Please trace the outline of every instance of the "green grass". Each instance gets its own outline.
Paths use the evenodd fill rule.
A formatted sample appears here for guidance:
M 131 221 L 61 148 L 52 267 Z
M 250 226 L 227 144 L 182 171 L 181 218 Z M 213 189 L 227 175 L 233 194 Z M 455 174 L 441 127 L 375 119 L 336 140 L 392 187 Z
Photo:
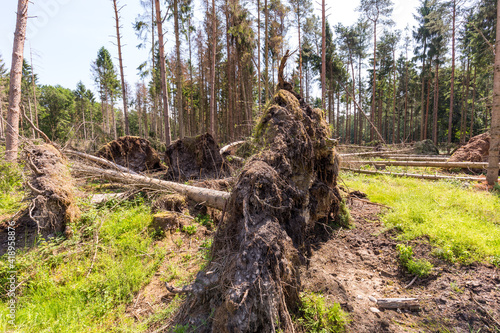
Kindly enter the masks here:
M 411 246 L 407 246 L 403 244 L 398 244 L 397 249 L 399 253 L 399 259 L 401 263 L 407 270 L 411 274 L 416 275 L 420 277 L 427 277 L 431 272 L 434 266 L 430 262 L 424 259 L 413 259 L 413 250 Z
M 500 257 L 500 196 L 487 192 L 477 191 L 462 182 L 452 181 L 428 181 L 416 179 L 391 177 L 385 175 L 381 176 L 359 175 L 347 172 L 342 174 L 342 179 L 351 190 L 359 190 L 367 193 L 369 200 L 389 206 L 393 209 L 383 213 L 382 219 L 388 228 L 394 227 L 402 230 L 399 240 L 410 240 L 425 236 L 428 236 L 432 244 L 439 247 L 434 253 L 439 256 L 450 261 L 468 262 L 486 260 L 493 262 Z
M 92 208 L 73 226 L 73 230 L 78 230 L 70 240 L 59 239 L 48 242 L 42 242 L 39 247 L 24 254 L 17 254 L 18 281 L 25 281 L 18 291 L 16 324 L 19 332 L 98 332 L 125 331 L 126 326 L 133 326 L 133 320 L 125 315 L 126 306 L 142 286 L 146 284 L 157 269 L 165 255 L 161 249 L 155 249 L 151 246 L 153 241 L 147 230 L 151 220 L 149 207 L 139 200 L 127 205 L 122 205 L 112 210 L 107 207 L 95 218 L 96 211 Z M 4 331 L 9 328 L 6 321 L 7 307 L 6 299 L 2 299 L 0 305 L 0 330 Z M 0 287 L 5 288 L 5 278 L 8 273 L 6 257 L 0 259 Z M 93 259 L 96 252 L 95 239 L 97 232 L 99 236 L 95 261 Z
M 0 151 L 0 221 L 4 215 L 12 215 L 21 208 L 24 204 L 21 202 L 24 195 L 22 188 L 22 175 L 21 166 L 15 165 L 11 163 L 5 162 L 5 157 L 3 151 Z
M 344 332 L 347 324 L 350 321 L 348 315 L 343 311 L 338 303 L 330 304 L 321 294 L 311 293 L 300 293 L 301 303 L 300 309 L 302 317 L 296 319 L 297 325 L 306 332 L 317 333 L 331 333 Z

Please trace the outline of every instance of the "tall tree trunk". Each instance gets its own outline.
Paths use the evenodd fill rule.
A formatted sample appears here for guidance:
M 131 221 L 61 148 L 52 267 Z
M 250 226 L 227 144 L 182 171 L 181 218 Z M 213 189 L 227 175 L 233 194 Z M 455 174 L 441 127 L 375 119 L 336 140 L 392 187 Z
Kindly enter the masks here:
M 470 125 L 469 138 L 471 138 L 474 136 L 473 133 L 473 129 L 475 112 L 475 108 L 476 90 L 476 82 L 477 74 L 476 72 L 477 68 L 478 67 L 474 66 L 474 72 L 473 91 L 472 102 L 471 109 L 472 107 L 471 114 L 471 120 Z
M 302 59 L 302 55 L 301 34 L 301 23 L 300 25 L 301 20 L 300 9 L 300 5 L 298 5 L 297 8 L 297 14 L 298 34 L 298 41 L 299 61 L 299 79 L 300 91 L 300 95 L 303 96 L 303 86 Z
M 36 86 L 34 74 L 34 71 L 31 48 L 30 50 L 31 69 L 31 73 L 32 87 L 33 93 L 34 113 L 34 121 L 33 123 L 37 126 L 35 127 L 39 128 L 38 116 L 37 101 L 36 90 Z M 83 126 L 85 132 L 86 123 L 85 125 L 85 121 Z M 36 136 L 37 137 L 39 137 L 38 132 Z
M 174 0 L 174 30 L 176 42 L 176 57 L 177 59 L 176 64 L 177 98 L 178 121 L 179 131 L 179 136 L 181 139 L 185 137 L 184 118 L 183 102 L 182 83 L 182 72 L 181 68 L 180 47 L 179 15 L 178 6 L 178 0 Z
M 408 96 L 408 47 L 406 44 L 406 49 L 405 70 L 405 102 L 404 119 L 403 140 L 405 143 L 407 138 L 407 126 Z M 408 133 L 411 133 L 411 126 L 412 120 L 410 120 L 409 132 Z
M 226 0 L 226 38 L 227 60 L 227 66 L 228 94 L 228 98 L 227 102 L 228 106 L 228 115 L 229 137 L 231 142 L 234 137 L 234 124 L 233 117 L 234 111 L 233 92 L 234 88 L 233 77 L 234 72 L 231 70 L 232 64 L 231 43 L 229 30 L 232 25 L 230 17 L 230 9 L 229 0 Z M 256 0 L 259 2 L 260 4 L 260 0 Z M 260 104 L 260 98 L 259 101 Z
M 452 139 L 452 125 L 453 121 L 454 101 L 454 90 L 455 68 L 455 39 L 456 7 L 456 0 L 453 0 L 452 3 L 453 8 L 452 19 L 452 66 L 451 71 L 450 94 L 450 108 L 449 112 L 448 131 L 448 144 L 450 144 Z
M 424 112 L 425 106 L 425 58 L 423 58 L 422 67 L 422 71 L 421 76 L 422 74 L 421 95 L 421 112 L 420 110 L 421 116 L 420 114 L 421 118 L 420 136 L 420 140 L 424 140 L 426 135 L 425 136 L 426 131 L 424 126 L 426 121 L 425 120 L 425 119 L 427 112 Z M 424 48 L 424 55 L 425 53 L 425 46 Z
M 111 104 L 110 106 L 111 110 L 111 120 L 113 128 L 114 141 L 118 139 L 117 131 L 117 128 L 115 116 L 114 105 L 114 97 L 112 92 L 110 92 L 110 96 Z
M 376 35 L 377 21 L 373 21 L 374 25 L 374 41 L 373 62 L 373 74 L 372 91 L 372 95 L 371 112 L 373 116 L 372 122 L 375 123 L 374 120 L 376 104 L 376 47 Z M 372 125 L 370 132 L 370 141 L 373 141 L 374 131 L 374 130 Z M 379 130 L 380 128 L 380 123 L 379 125 Z
M 438 115 L 439 93 L 439 60 L 440 59 L 436 58 L 435 73 L 435 80 L 434 101 L 433 122 L 433 141 L 436 146 L 438 142 Z
M 212 52 L 211 57 L 212 55 L 211 64 L 211 89 L 210 112 L 210 132 L 213 137 L 217 139 L 216 124 L 216 104 L 215 99 L 216 101 L 215 90 L 215 72 L 216 54 L 217 48 L 216 50 L 217 38 L 217 22 L 215 6 L 215 0 L 212 0 L 212 14 L 211 18 L 212 24 Z
M 493 99 L 493 103 L 490 133 L 491 137 L 487 172 L 487 176 L 486 176 L 488 184 L 492 186 L 498 182 L 500 156 L 499 152 L 500 148 L 500 38 L 496 38 L 496 47 L 494 71 Z M 496 35 L 500 37 L 500 0 L 497 1 L 497 16 Z
M 17 160 L 18 144 L 19 124 L 21 93 L 21 85 L 24 45 L 26 34 L 26 27 L 28 16 L 28 0 L 18 0 L 17 17 L 12 56 L 12 62 L 10 76 L 9 99 L 9 105 L 7 115 L 6 144 L 6 152 L 5 157 L 7 161 L 16 162 Z
M 116 34 L 118 50 L 119 64 L 121 80 L 122 93 L 123 107 L 124 120 L 125 128 L 125 134 L 130 135 L 129 127 L 128 110 L 127 96 L 125 82 L 123 66 L 122 54 L 121 43 L 120 26 L 119 21 L 119 10 L 117 6 L 117 0 L 113 0 L 113 4 L 114 8 L 115 16 Z
M 268 29 L 269 19 L 268 0 L 264 0 L 264 4 L 265 26 L 265 32 L 264 41 L 265 45 L 264 48 L 265 48 L 264 52 L 265 72 L 265 83 L 264 81 L 265 89 L 265 94 L 264 103 L 267 103 L 269 96 L 269 39 L 268 37 L 269 31 Z
M 393 143 L 396 143 L 396 127 L 397 127 L 399 133 L 399 126 L 396 126 L 396 78 L 396 72 L 395 47 L 393 50 L 393 106 L 392 110 L 393 114 L 393 126 L 392 124 L 393 130 Z M 398 135 L 398 141 L 399 139 L 399 134 Z
M 325 0 L 322 0 L 322 59 L 321 79 L 322 91 L 322 109 L 325 110 L 326 85 L 326 19 L 325 12 L 326 14 Z
M 258 114 L 260 117 L 261 113 L 261 49 L 260 38 L 261 40 L 260 31 L 260 27 L 261 23 L 260 18 L 260 5 L 261 1 L 257 0 L 257 31 L 258 29 L 257 38 L 257 49 L 258 47 L 257 54 L 257 68 L 258 74 L 257 72 L 258 90 Z
M 465 143 L 466 138 L 467 120 L 467 116 L 469 105 L 468 101 L 470 84 L 470 59 L 471 58 L 467 57 L 467 61 L 466 74 L 467 72 L 466 80 L 464 98 L 464 106 L 462 110 L 461 127 L 461 132 L 460 141 L 462 144 Z
M 159 0 L 154 0 L 156 9 L 156 21 L 158 32 L 159 51 L 160 59 L 160 65 L 161 83 L 163 102 L 163 111 L 165 127 L 165 142 L 168 147 L 171 142 L 170 124 L 169 115 L 169 108 L 167 87 L 166 76 L 166 66 L 164 46 L 163 36 L 162 19 L 160 4 Z
M 425 119 L 423 131 L 423 139 L 421 140 L 426 140 L 427 138 L 428 123 L 429 107 L 431 82 L 430 78 L 427 82 L 427 97 L 426 106 Z

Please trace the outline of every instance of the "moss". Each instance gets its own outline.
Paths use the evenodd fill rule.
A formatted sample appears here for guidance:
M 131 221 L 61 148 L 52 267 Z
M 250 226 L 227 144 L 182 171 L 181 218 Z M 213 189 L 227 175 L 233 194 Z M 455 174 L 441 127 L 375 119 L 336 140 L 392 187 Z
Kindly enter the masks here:
M 353 223 L 352 222 L 353 220 L 348 207 L 345 201 L 345 199 L 342 199 L 339 206 L 339 210 L 337 218 L 335 219 L 335 223 L 341 227 L 350 229 L 354 227 Z

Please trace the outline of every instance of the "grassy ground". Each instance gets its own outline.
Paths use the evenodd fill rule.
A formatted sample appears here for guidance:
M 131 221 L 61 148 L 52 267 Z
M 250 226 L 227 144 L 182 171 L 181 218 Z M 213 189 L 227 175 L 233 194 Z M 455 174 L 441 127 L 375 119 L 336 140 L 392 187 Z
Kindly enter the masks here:
M 432 244 L 436 245 L 435 254 L 452 262 L 459 261 L 465 263 L 486 260 L 500 265 L 500 198 L 498 194 L 475 190 L 471 184 L 454 181 L 427 181 L 416 179 L 353 174 L 349 172 L 344 172 L 341 177 L 350 190 L 359 190 L 366 193 L 370 200 L 392 207 L 383 214 L 382 218 L 388 228 L 395 227 L 402 231 L 399 237 L 403 240 L 415 239 L 421 237 L 429 237 Z

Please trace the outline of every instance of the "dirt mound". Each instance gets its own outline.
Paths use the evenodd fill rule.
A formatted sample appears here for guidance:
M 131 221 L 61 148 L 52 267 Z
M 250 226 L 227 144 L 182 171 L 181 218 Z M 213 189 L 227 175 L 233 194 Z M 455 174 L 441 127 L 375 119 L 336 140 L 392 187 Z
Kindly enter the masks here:
M 168 167 L 166 178 L 177 181 L 184 181 L 192 179 L 221 178 L 229 176 L 229 167 L 224 161 L 220 154 L 220 149 L 212 136 L 208 133 L 194 137 L 186 137 L 182 139 L 178 139 L 166 148 L 165 157 L 165 162 Z
M 474 137 L 469 140 L 468 143 L 456 150 L 453 154 L 448 161 L 451 162 L 487 162 L 488 160 L 490 144 L 490 134 L 487 132 L 480 135 Z
M 437 147 L 434 144 L 432 140 L 427 139 L 425 140 L 414 143 L 414 150 L 415 154 L 424 155 L 439 155 L 439 151 Z
M 96 155 L 137 172 L 156 171 L 164 169 L 162 165 L 158 154 L 148 140 L 132 136 L 125 136 L 108 143 L 100 149 Z
M 32 177 L 26 184 L 31 188 L 32 200 L 29 206 L 18 219 L 14 221 L 14 225 L 4 224 L 0 226 L 0 254 L 4 254 L 7 249 L 9 226 L 16 228 L 16 247 L 22 248 L 28 246 L 32 246 L 37 236 L 41 236 L 47 239 L 62 234 L 68 236 L 72 234 L 69 224 L 79 216 L 79 210 L 75 202 L 73 191 L 73 181 L 66 160 L 58 150 L 50 144 L 25 147 L 23 158 L 32 172 Z
M 494 318 L 500 318 L 500 270 L 491 265 L 475 264 L 467 266 L 447 263 L 432 254 L 433 249 L 426 238 L 409 242 L 418 257 L 431 261 L 435 267 L 434 272 L 429 277 L 416 279 L 412 285 L 407 287 L 414 277 L 405 271 L 401 266 L 397 255 L 398 233 L 395 229 L 387 229 L 380 220 L 380 207 L 352 198 L 350 206 L 352 215 L 355 220 L 356 228 L 351 230 L 338 230 L 335 237 L 314 246 L 314 253 L 307 268 L 302 268 L 304 288 L 309 291 L 320 293 L 326 297 L 340 303 L 342 308 L 349 312 L 351 320 L 347 332 L 498 332 Z M 389 310 L 371 311 L 379 306 L 372 300 L 383 298 L 403 298 L 412 297 L 419 299 L 420 311 L 402 310 Z
M 255 129 L 256 143 L 262 146 L 263 150 L 251 158 L 242 171 L 234 188 L 226 208 L 225 218 L 220 223 L 211 248 L 212 260 L 203 271 L 199 272 L 194 283 L 180 290 L 167 286 L 172 292 L 186 292 L 190 294 L 173 324 L 187 324 L 197 327 L 197 332 L 256 332 L 293 331 L 292 313 L 298 315 L 300 283 L 299 266 L 306 263 L 306 257 L 311 254 L 310 241 L 318 222 L 326 222 L 337 217 L 341 199 L 336 183 L 339 162 L 331 141 L 328 127 L 321 110 L 312 108 L 289 91 L 281 89 L 276 95 Z

